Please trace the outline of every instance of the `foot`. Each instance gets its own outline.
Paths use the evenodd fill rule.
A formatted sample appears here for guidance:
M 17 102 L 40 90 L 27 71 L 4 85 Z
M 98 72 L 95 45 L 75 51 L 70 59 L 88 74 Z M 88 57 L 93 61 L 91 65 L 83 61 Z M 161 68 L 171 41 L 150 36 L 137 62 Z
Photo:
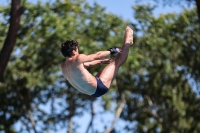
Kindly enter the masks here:
M 128 26 L 127 26 L 125 31 L 124 40 L 124 44 L 128 44 L 132 45 L 133 43 L 133 30 Z

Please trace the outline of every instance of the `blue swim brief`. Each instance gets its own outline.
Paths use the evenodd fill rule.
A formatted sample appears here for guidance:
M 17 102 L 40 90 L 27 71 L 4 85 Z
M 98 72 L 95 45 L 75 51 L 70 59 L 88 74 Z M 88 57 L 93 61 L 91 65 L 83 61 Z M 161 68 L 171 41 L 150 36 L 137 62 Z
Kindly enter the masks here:
M 100 78 L 96 77 L 97 83 L 97 88 L 95 93 L 90 96 L 94 97 L 99 97 L 106 93 L 109 89 L 104 85 Z

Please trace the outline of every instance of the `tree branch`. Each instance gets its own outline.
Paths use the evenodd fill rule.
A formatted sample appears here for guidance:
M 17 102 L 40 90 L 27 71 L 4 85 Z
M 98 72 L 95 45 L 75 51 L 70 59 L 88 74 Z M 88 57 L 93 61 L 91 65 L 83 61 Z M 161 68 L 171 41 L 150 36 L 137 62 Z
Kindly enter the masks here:
M 72 119 L 70 119 L 68 125 L 68 129 L 67 133 L 72 133 L 73 122 Z
M 89 133 L 89 129 L 92 127 L 95 114 L 93 102 L 95 101 L 92 101 L 91 104 L 91 119 L 86 131 L 86 133 Z
M 146 95 L 143 97 L 148 100 L 147 101 L 150 107 L 150 111 L 149 112 L 158 122 L 162 122 L 163 121 L 161 117 L 160 119 L 160 117 L 157 113 L 153 108 L 153 103 L 150 97 Z
M 32 126 L 35 133 L 37 133 L 35 126 L 35 122 L 33 118 L 32 113 L 30 109 L 28 109 L 29 120 L 31 121 Z
M 114 120 L 113 121 L 110 127 L 106 129 L 107 130 L 103 133 L 109 133 L 113 130 L 114 126 L 116 123 L 121 114 L 122 111 L 126 103 L 125 96 L 123 92 L 121 95 L 121 102 L 118 108 L 117 109 Z
M 200 26 L 200 0 L 195 0 L 196 4 L 198 17 L 199 23 Z
M 11 16 L 10 19 L 10 24 L 7 36 L 2 49 L 0 53 L 0 79 L 4 78 L 3 77 L 3 74 L 7 65 L 7 64 L 9 60 L 10 55 L 15 45 L 17 36 L 17 32 L 19 27 L 20 19 L 20 17 L 23 11 L 23 9 L 20 4 L 20 0 L 12 0 L 10 16 Z

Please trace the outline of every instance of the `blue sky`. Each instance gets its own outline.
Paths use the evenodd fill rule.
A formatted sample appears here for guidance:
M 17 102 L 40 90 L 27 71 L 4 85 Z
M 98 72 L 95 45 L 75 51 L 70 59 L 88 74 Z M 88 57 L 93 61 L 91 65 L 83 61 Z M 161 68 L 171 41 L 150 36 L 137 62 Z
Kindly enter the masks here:
M 134 21 L 132 6 L 136 4 L 134 1 L 136 0 L 86 0 L 91 4 L 92 4 L 95 2 L 106 8 L 106 12 L 115 14 L 122 17 L 122 18 Z M 157 16 L 160 14 L 173 13 L 171 12 L 179 13 L 183 8 L 184 7 L 174 6 L 172 7 L 168 6 L 162 7 L 164 6 L 159 6 L 154 12 L 155 16 Z M 86 113 L 83 118 L 74 118 L 74 121 L 79 121 L 81 126 L 81 127 L 78 132 L 83 133 L 81 132 L 85 132 L 88 124 L 90 120 L 90 115 Z M 102 129 L 103 127 L 104 125 L 101 124 L 101 118 L 99 117 L 107 118 L 107 121 L 105 118 L 104 123 L 107 123 L 109 127 L 111 121 L 114 116 L 108 113 L 101 116 L 96 116 L 95 119 L 94 123 L 96 124 L 100 124 L 100 128 Z M 97 110 L 95 111 L 97 112 L 102 111 L 100 102 L 96 102 L 95 106 L 99 109 Z M 116 125 L 118 128 L 123 127 L 124 124 L 123 121 L 119 120 Z M 147 1 L 151 2 L 149 3 L 152 4 L 156 4 L 152 1 L 154 0 L 143 0 L 142 4 L 148 4 Z M 0 5 L 3 4 L 5 4 L 11 1 L 12 0 L 0 0 Z M 66 130 L 63 130 L 58 133 L 66 132 Z M 32 0 L 32 2 L 38 1 L 36 0 Z M 20 125 L 19 123 L 18 126 Z M 53 133 L 52 131 L 51 133 Z M 82 124 L 83 123 L 85 124 Z
M 106 8 L 106 10 L 108 13 L 112 13 L 120 16 L 125 19 L 134 20 L 133 15 L 132 5 L 133 6 L 137 4 L 135 1 L 137 0 L 87 0 L 90 4 L 94 4 L 92 3 L 96 2 L 102 6 Z M 187 5 L 182 5 L 180 6 L 174 6 L 172 7 L 168 6 L 162 7 L 164 6 L 159 6 L 154 12 L 155 16 L 158 16 L 160 14 L 164 14 L 174 12 L 179 12 Z M 141 0 L 143 1 L 139 3 L 146 4 L 157 4 L 152 0 Z M 0 0 L 0 5 L 3 4 L 8 3 L 12 0 Z M 55 1 L 53 0 L 39 0 L 42 1 Z M 39 1 L 37 0 L 28 0 L 34 2 Z M 160 5 L 162 4 L 162 0 L 161 1 Z
M 120 16 L 125 19 L 128 19 L 134 21 L 133 15 L 133 11 L 132 7 L 137 4 L 135 1 L 137 0 L 87 0 L 88 2 L 92 4 L 92 3 L 96 2 L 102 6 L 105 7 L 107 12 L 110 13 L 116 14 Z M 168 6 L 162 7 L 164 6 L 159 6 L 154 12 L 155 16 L 157 16 L 161 14 L 171 13 L 174 12 L 176 13 L 181 11 L 186 5 L 182 5 L 182 7 L 180 6 L 174 6 L 172 7 Z M 152 0 L 141 0 L 143 1 L 138 3 L 142 4 L 151 4 L 155 5 L 156 3 Z M 162 5 L 162 0 L 161 0 L 160 5 Z

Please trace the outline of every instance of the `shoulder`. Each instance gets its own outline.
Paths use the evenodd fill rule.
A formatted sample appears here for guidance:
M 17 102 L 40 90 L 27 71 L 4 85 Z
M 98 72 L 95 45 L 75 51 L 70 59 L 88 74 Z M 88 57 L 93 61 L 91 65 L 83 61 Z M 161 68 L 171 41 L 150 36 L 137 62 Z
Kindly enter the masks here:
M 87 55 L 83 54 L 79 54 L 77 57 L 77 62 L 84 62 L 84 61 L 87 57 Z
M 77 59 L 80 59 L 86 57 L 88 55 L 83 54 L 79 54 L 77 57 Z

